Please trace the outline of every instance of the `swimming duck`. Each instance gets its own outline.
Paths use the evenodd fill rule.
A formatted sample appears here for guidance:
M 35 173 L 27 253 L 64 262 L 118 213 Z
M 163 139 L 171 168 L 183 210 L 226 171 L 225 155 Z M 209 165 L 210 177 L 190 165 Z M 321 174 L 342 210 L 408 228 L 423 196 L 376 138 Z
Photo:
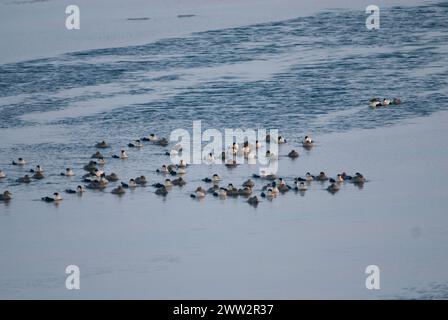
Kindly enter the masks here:
M 0 201 L 4 201 L 4 202 L 8 201 L 12 199 L 12 193 L 7 190 L 2 193 L 4 194 L 0 194 Z
M 218 191 L 213 193 L 214 196 L 218 196 L 219 198 L 224 199 L 227 197 L 227 190 L 228 189 L 220 187 Z
M 297 191 L 306 191 L 308 188 L 306 184 L 302 181 L 303 182 L 297 182 L 296 180 L 295 184 L 295 188 L 293 188 Z
M 0 170 L 0 179 L 6 178 L 6 173 L 5 175 L 4 171 Z
M 126 154 L 125 150 L 121 150 L 120 157 L 120 159 L 127 159 L 128 157 L 127 152 Z
M 243 184 L 242 183 L 243 187 L 248 187 L 253 188 L 255 184 L 253 180 L 250 179 L 246 180 Z
M 217 183 L 221 181 L 221 177 L 217 174 L 215 174 L 217 173 L 213 174 L 212 178 L 212 182 L 215 183 Z
M 44 176 L 42 172 L 36 172 L 33 176 L 33 178 L 39 180 L 44 179 Z
M 161 168 L 156 170 L 156 172 L 165 174 L 169 173 L 169 171 L 166 165 L 162 165 L 162 167 Z
M 186 184 L 185 180 L 181 177 L 178 178 L 173 180 L 172 179 L 172 184 L 175 186 L 184 186 Z
M 382 105 L 380 100 L 378 98 L 374 98 L 369 101 L 369 106 L 373 108 L 375 108 Z
M 308 171 L 305 176 L 306 181 L 313 181 L 315 178 L 315 176 L 311 175 Z
M 17 165 L 22 166 L 26 164 L 26 161 L 22 158 L 18 158 L 17 163 L 16 161 L 12 161 L 12 165 Z
M 204 189 L 202 187 L 198 187 L 195 191 L 195 193 L 190 195 L 193 198 L 201 198 L 205 197 L 206 193 Z
M 121 182 L 122 187 L 125 188 L 133 188 L 137 187 L 137 182 L 136 184 L 135 179 L 130 179 L 128 183 Z
M 328 180 L 328 178 L 324 172 L 320 172 L 320 173 L 315 179 L 319 181 L 324 181 Z
M 78 185 L 76 189 L 77 190 L 68 189 L 64 190 L 67 192 L 65 193 L 74 194 L 78 194 L 80 195 L 85 192 L 85 190 L 82 186 Z
M 27 184 L 31 182 L 31 178 L 27 175 L 24 175 L 26 176 L 17 179 L 16 182 L 21 183 L 25 183 Z
M 393 98 L 391 102 L 392 105 L 397 105 L 401 104 L 401 100 L 398 98 Z
M 104 149 L 109 147 L 109 145 L 104 141 L 97 143 L 95 145 L 96 148 Z
M 187 164 L 185 160 L 181 159 L 178 165 L 178 168 L 186 168 L 187 166 Z
M 154 144 L 165 147 L 166 146 L 168 145 L 168 140 L 166 138 L 162 138 L 157 140 L 154 142 Z
M 353 177 L 351 181 L 356 184 L 361 184 L 365 182 L 366 180 L 363 175 L 358 172 L 356 172 L 354 177 Z
M 260 201 L 259 200 L 257 196 L 252 196 L 254 197 L 250 197 L 247 201 L 250 205 L 255 206 L 257 206 Z
M 280 180 L 280 182 L 278 186 L 278 188 L 279 192 L 283 193 L 287 192 L 292 188 L 286 184 L 283 180 Z
M 138 185 L 145 185 L 147 182 L 146 177 L 142 175 L 142 176 L 136 178 L 135 181 Z
M 109 182 L 115 182 L 119 180 L 119 176 L 118 178 L 117 174 L 113 173 L 109 174 L 111 175 L 106 175 L 105 179 L 106 178 Z
M 268 188 L 266 192 L 262 192 L 261 195 L 261 197 L 266 198 L 270 200 L 271 200 L 277 196 L 277 193 L 274 192 L 272 188 Z
M 248 187 L 244 187 L 244 188 L 238 190 L 238 195 L 246 197 L 250 196 L 252 193 L 252 188 Z
M 105 161 L 104 157 L 100 157 L 99 159 L 98 157 L 97 163 L 102 166 L 105 165 L 106 161 Z
M 340 182 L 338 183 L 343 182 L 344 182 L 344 179 L 342 175 L 341 174 L 337 174 L 336 182 Z
M 35 169 L 31 169 L 30 172 L 31 173 L 39 173 L 37 172 L 42 173 L 44 172 L 43 168 L 39 165 L 37 165 Z
M 104 175 L 104 171 L 99 169 L 94 169 L 93 172 L 90 173 L 97 177 L 100 177 Z
M 278 158 L 278 157 L 275 153 L 270 151 L 271 150 L 267 150 L 266 153 L 266 158 L 268 158 L 272 160 L 277 160 Z
M 280 190 L 279 190 L 275 181 L 273 181 L 271 185 L 270 191 L 271 190 L 273 194 L 278 195 L 280 192 Z
M 121 195 L 125 194 L 126 191 L 125 190 L 122 186 L 119 186 L 115 188 L 110 192 L 113 194 L 117 195 Z
M 384 106 L 388 106 L 391 102 L 391 100 L 386 98 L 384 100 L 383 98 L 382 105 Z
M 158 136 L 152 133 L 147 137 L 141 139 L 144 141 L 146 141 L 155 142 L 159 140 Z
M 49 202 L 58 202 L 62 200 L 62 198 L 60 194 L 56 192 L 53 195 L 53 197 L 44 197 L 43 196 L 42 201 Z
M 220 188 L 217 184 L 215 184 L 207 190 L 207 194 L 208 193 L 214 194 L 218 192 Z
M 129 146 L 127 147 L 134 148 L 139 148 L 143 147 L 143 145 L 140 140 L 135 140 L 127 145 Z
M 305 136 L 305 137 L 302 142 L 303 147 L 305 148 L 309 148 L 313 147 L 314 143 L 314 142 L 310 136 Z
M 162 185 L 162 186 L 156 189 L 155 193 L 156 195 L 165 196 L 168 194 L 168 191 L 166 187 Z
M 291 150 L 288 155 L 288 157 L 292 158 L 293 159 L 297 158 L 298 156 L 299 158 L 299 153 L 297 151 L 293 150 Z
M 96 190 L 101 190 L 107 187 L 107 183 L 103 183 L 105 182 L 103 181 L 92 180 L 86 187 L 86 188 Z
M 91 156 L 92 159 L 96 159 L 103 158 L 103 154 L 102 156 L 101 152 L 97 151 Z
M 329 185 L 331 186 L 328 186 L 326 190 L 331 193 L 333 194 L 337 192 L 340 188 L 339 185 L 334 182 Z
M 279 136 L 278 139 L 278 144 L 285 144 L 286 143 L 286 139 L 285 139 L 281 136 Z
M 93 172 L 96 168 L 97 170 L 96 164 L 97 166 L 97 162 L 93 161 L 90 161 L 88 164 L 83 167 L 84 170 L 89 172 Z
M 64 176 L 70 177 L 75 175 L 72 169 L 70 168 L 66 168 L 65 172 L 64 172 L 59 175 Z
M 342 177 L 344 181 L 351 180 L 352 180 L 352 176 L 347 175 L 344 171 L 343 173 L 342 171 L 341 176 Z
M 258 141 L 260 140 L 256 140 L 255 147 L 256 149 L 260 149 L 262 146 L 262 144 Z
M 270 142 L 270 136 L 271 135 L 267 134 L 265 140 L 266 142 Z
M 210 153 L 203 159 L 207 162 L 213 162 L 215 159 L 213 153 Z

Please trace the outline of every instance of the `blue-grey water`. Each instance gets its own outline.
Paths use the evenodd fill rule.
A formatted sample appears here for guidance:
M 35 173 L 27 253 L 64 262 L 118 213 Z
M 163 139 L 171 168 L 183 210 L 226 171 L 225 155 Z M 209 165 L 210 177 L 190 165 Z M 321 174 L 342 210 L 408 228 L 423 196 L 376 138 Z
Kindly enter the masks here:
M 81 198 L 65 195 L 59 207 L 42 203 L 39 198 L 81 183 L 82 167 L 96 150 L 93 146 L 96 141 L 107 140 L 114 147 L 103 152 L 107 156 L 106 172 L 116 172 L 124 180 L 141 174 L 148 176 L 150 184 L 163 179 L 153 171 L 170 160 L 163 154 L 167 148 L 145 145 L 141 150 L 129 150 L 130 159 L 124 161 L 109 159 L 131 140 L 154 133 L 167 137 L 176 128 L 190 129 L 194 120 L 202 120 L 203 128 L 277 128 L 289 143 L 279 150 L 284 156 L 304 135 L 311 133 L 317 140 L 316 150 L 298 149 L 302 156 L 298 161 L 280 164 L 280 174 L 290 179 L 307 171 L 331 170 L 364 171 L 373 166 L 360 162 L 355 166 L 337 166 L 344 161 L 331 158 L 339 148 L 328 149 L 321 136 L 358 132 L 363 129 L 385 128 L 448 109 L 448 2 L 413 7 L 392 7 L 381 11 L 381 29 L 366 30 L 363 10 L 330 10 L 302 18 L 196 33 L 182 38 L 170 38 L 139 46 L 80 51 L 37 60 L 0 65 L 0 166 L 9 176 L 0 182 L 0 191 L 9 189 L 15 197 L 8 205 L 0 204 L 2 269 L 0 269 L 0 297 L 51 297 L 60 294 L 63 275 L 51 273 L 80 260 L 91 279 L 97 275 L 118 274 L 122 282 L 108 289 L 85 290 L 79 297 L 308 297 L 306 289 L 299 285 L 283 289 L 281 284 L 294 283 L 295 270 L 303 275 L 312 270 L 285 267 L 298 243 L 294 244 L 296 232 L 288 229 L 309 219 L 309 226 L 331 234 L 332 209 L 348 207 L 323 191 L 324 185 L 312 186 L 307 206 L 323 202 L 323 216 L 296 218 L 298 207 L 290 204 L 301 196 L 288 194 L 284 204 L 262 202 L 256 210 L 245 204 L 243 199 L 221 201 L 209 198 L 199 204 L 187 196 L 200 183 L 200 179 L 217 171 L 227 182 L 241 183 L 254 171 L 246 166 L 230 171 L 224 167 L 192 167 L 186 177 L 188 184 L 182 190 L 176 189 L 164 201 L 153 194 L 152 187 L 138 189 L 118 200 L 107 192 L 89 192 Z M 242 243 L 227 244 L 225 238 L 243 239 L 245 249 L 262 247 L 275 252 L 254 273 L 265 276 L 264 281 L 251 277 L 249 268 L 233 266 L 211 273 L 201 267 L 213 260 L 212 267 L 224 266 L 235 249 L 235 256 L 245 257 L 236 247 Z M 152 292 L 130 275 L 140 274 L 182 281 L 179 270 L 194 270 L 190 275 L 199 286 L 192 293 L 172 285 Z M 362 288 L 364 276 L 362 270 L 369 262 L 351 254 L 347 265 L 359 265 L 360 275 L 347 286 L 347 297 L 369 297 L 359 293 L 358 280 Z M 44 166 L 46 179 L 19 186 L 14 180 L 37 164 Z M 369 197 L 369 183 L 362 191 L 348 184 L 346 201 L 359 204 L 376 202 Z M 373 97 L 401 97 L 402 105 L 374 110 L 368 108 L 368 100 Z M 327 288 L 315 275 L 309 297 L 346 297 Z M 441 265 L 437 272 L 438 279 L 421 278 L 421 286 L 432 287 L 432 280 L 444 291 L 438 297 L 446 297 L 448 276 Z M 307 260 L 329 266 L 328 254 L 340 250 L 325 243 L 321 258 L 310 251 Z M 397 289 L 408 290 L 400 283 L 379 297 L 415 297 Z M 359 222 L 353 212 L 345 212 L 347 224 L 340 230 L 356 229 Z M 383 205 L 380 217 L 390 210 L 403 213 L 411 207 L 396 207 L 392 201 Z M 371 176 L 371 187 L 381 193 L 386 176 Z M 254 240 L 277 235 L 288 243 L 262 244 Z M 441 196 L 433 201 L 433 213 L 441 213 L 446 206 Z M 231 290 L 233 275 L 235 280 L 247 279 L 247 289 Z M 447 262 L 444 241 L 437 241 L 439 262 Z M 24 168 L 9 165 L 14 158 L 23 157 L 30 163 Z M 78 174 L 71 179 L 58 176 L 68 166 Z M 64 255 L 64 242 L 74 252 L 73 262 Z M 209 242 L 210 251 L 218 248 L 221 253 L 210 257 L 203 243 Z M 23 264 L 38 263 L 36 275 Z M 382 154 L 371 154 L 372 163 L 388 156 Z M 145 239 L 157 248 L 147 253 Z M 217 291 L 205 284 L 215 278 Z M 446 240 L 446 225 L 441 225 L 441 238 Z M 123 292 L 113 291 L 127 283 L 130 286 Z M 272 209 L 285 216 L 277 221 Z M 431 298 L 431 293 L 422 293 L 421 298 Z M 136 210 L 132 219 L 123 216 Z M 116 224 L 130 224 L 121 230 Z M 388 186 L 384 193 L 394 193 Z

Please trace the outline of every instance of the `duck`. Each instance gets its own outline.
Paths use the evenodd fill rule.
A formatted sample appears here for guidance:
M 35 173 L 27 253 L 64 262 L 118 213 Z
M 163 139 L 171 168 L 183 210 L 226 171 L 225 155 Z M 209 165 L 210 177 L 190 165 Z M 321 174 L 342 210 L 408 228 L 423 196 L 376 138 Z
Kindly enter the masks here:
M 252 193 L 252 188 L 248 187 L 244 187 L 244 188 L 238 190 L 238 195 L 246 197 L 250 196 Z
M 249 179 L 245 181 L 242 185 L 244 186 L 242 187 L 248 187 L 253 188 L 255 184 L 254 181 L 249 178 Z
M 223 151 L 221 153 L 221 160 L 224 161 L 226 160 L 226 153 L 227 152 Z
M 43 168 L 39 165 L 37 165 L 35 169 L 31 169 L 30 172 L 31 173 L 39 173 L 37 172 L 42 173 L 44 172 Z
M 334 182 L 332 182 L 327 188 L 326 190 L 329 192 L 333 194 L 337 192 L 340 188 L 339 185 Z
M 217 183 L 221 181 L 221 177 L 217 174 L 216 173 L 214 174 L 213 175 L 211 179 L 213 183 Z
M 12 165 L 17 165 L 21 166 L 26 165 L 27 162 L 22 158 L 18 158 L 17 163 L 16 161 L 12 161 Z
M 352 176 L 347 175 L 345 172 L 343 172 L 340 174 L 344 181 L 351 180 L 352 180 Z
M 392 105 L 397 105 L 401 104 L 401 100 L 398 98 L 393 98 L 391 102 Z
M 125 194 L 126 191 L 121 185 L 117 187 L 112 190 L 111 193 L 117 195 L 121 195 Z
M 42 172 L 36 172 L 32 177 L 37 180 L 45 179 L 44 178 L 44 176 Z
M 57 192 L 56 191 L 53 195 L 53 197 L 47 197 L 49 196 L 41 198 L 43 200 L 41 201 L 50 202 L 58 202 L 62 200 L 62 199 L 61 195 Z
M 185 160 L 181 159 L 177 167 L 180 168 L 186 168 L 187 166 L 187 164 Z
M 115 182 L 119 180 L 119 176 L 118 178 L 117 174 L 113 173 L 109 174 L 111 175 L 106 175 L 105 179 L 106 178 L 109 182 Z
M 106 159 L 105 161 L 104 157 L 101 157 L 97 159 L 97 163 L 102 166 L 106 164 Z
M 337 180 L 335 181 L 340 183 L 345 181 L 344 180 L 344 179 L 342 175 L 341 174 L 337 174 L 337 176 L 335 180 Z
M 270 151 L 271 150 L 267 150 L 266 153 L 266 158 L 268 158 L 272 160 L 277 160 L 278 158 L 278 157 L 275 153 Z
M 86 188 L 96 190 L 101 190 L 107 187 L 107 183 L 103 183 L 105 182 L 103 181 L 92 180 L 86 187 Z
M 324 172 L 320 172 L 320 174 L 316 177 L 314 178 L 319 181 L 324 181 L 328 180 L 328 178 Z
M 278 139 L 278 144 L 285 144 L 287 142 L 286 139 L 281 136 L 279 136 Z
M 142 148 L 143 146 L 143 145 L 141 141 L 142 140 L 136 139 L 138 140 L 135 140 L 127 145 L 129 146 L 127 147 L 134 148 Z
M 21 183 L 25 183 L 27 184 L 31 182 L 31 177 L 30 179 L 29 175 L 26 175 L 22 177 L 17 179 L 16 182 Z
M 186 182 L 182 177 L 179 177 L 179 178 L 172 180 L 172 184 L 175 186 L 183 186 L 187 183 Z
M 381 106 L 382 106 L 381 101 L 377 98 L 372 98 L 369 102 L 369 106 L 373 108 L 375 108 Z
M 76 189 L 77 190 L 67 189 L 65 191 L 66 193 L 71 194 L 78 194 L 80 195 L 85 192 L 85 190 L 82 186 L 78 185 Z
M 302 181 L 300 182 L 296 181 L 295 184 L 294 190 L 299 191 L 306 191 L 308 188 L 306 184 Z
M 259 141 L 260 140 L 256 140 L 255 144 L 255 148 L 258 149 L 259 149 L 263 146 L 262 145 Z
M 90 173 L 99 178 L 100 177 L 104 175 L 104 171 L 99 169 L 94 169 L 93 172 Z
M 308 182 L 315 180 L 315 176 L 311 175 L 310 172 L 307 172 L 305 176 L 306 181 L 310 181 Z
M 247 203 L 248 203 L 253 206 L 257 206 L 259 203 L 260 202 L 257 196 L 252 196 L 254 197 L 250 197 L 247 201 Z
M 156 189 L 155 193 L 156 195 L 165 196 L 169 193 L 168 192 L 167 188 L 163 185 L 161 186 L 160 187 Z
M 100 151 L 96 151 L 91 157 L 92 159 L 96 159 L 103 158 L 103 156 Z
M 121 150 L 120 157 L 120 159 L 127 159 L 128 157 L 128 156 L 125 150 Z
M 366 180 L 364 176 L 358 172 L 354 174 L 356 175 L 350 180 L 354 183 L 357 184 L 361 184 L 365 182 Z
M 278 186 L 278 188 L 279 192 L 284 193 L 289 191 L 291 187 L 289 186 L 280 178 L 280 182 Z
M 135 179 L 130 179 L 128 183 L 121 182 L 122 187 L 125 188 L 133 188 L 137 187 L 137 182 L 136 184 Z
M 93 161 L 91 161 L 83 167 L 84 170 L 88 172 L 93 172 L 96 168 L 97 170 L 97 162 Z
M 385 98 L 384 100 L 383 98 L 382 104 L 383 106 L 387 106 L 391 104 L 391 100 L 387 98 Z
M 159 139 L 155 141 L 154 140 L 154 144 L 165 147 L 166 146 L 168 145 L 168 140 L 166 138 L 163 138 Z
M 212 194 L 222 199 L 225 199 L 227 196 L 227 189 L 222 187 L 217 191 Z
M 144 185 L 148 182 L 147 181 L 146 177 L 142 175 L 142 176 L 136 178 L 135 180 L 136 184 L 140 185 Z
M 305 148 L 310 148 L 314 146 L 314 142 L 312 138 L 309 136 L 305 136 L 302 142 L 302 146 Z
M 150 134 L 148 135 L 150 136 L 142 138 L 141 140 L 146 141 L 155 142 L 160 139 L 158 137 L 158 136 L 152 133 Z
M 75 175 L 72 169 L 70 168 L 66 168 L 65 172 L 64 172 L 59 175 L 64 176 L 70 177 Z
M 204 156 L 204 160 L 208 162 L 213 162 L 215 159 L 213 153 L 209 153 L 205 158 Z
M 12 193 L 7 190 L 2 193 L 4 194 L 0 194 L 0 201 L 5 201 L 3 202 L 10 201 L 12 198 Z
M 109 146 L 104 140 L 95 144 L 95 147 L 98 148 L 102 149 L 109 148 Z
M 170 172 L 169 171 L 166 165 L 162 165 L 162 167 L 161 168 L 156 170 L 157 174 L 158 173 L 166 174 Z
M 238 189 L 234 187 L 232 183 L 229 183 L 227 188 L 227 192 L 226 192 L 228 196 L 230 196 L 235 197 L 239 195 Z
M 299 153 L 297 151 L 293 150 L 291 150 L 288 155 L 288 157 L 294 159 L 299 157 Z
M 4 171 L 0 170 L 0 179 L 2 179 L 6 178 L 6 175 Z
M 270 200 L 271 200 L 277 196 L 277 195 L 273 190 L 272 188 L 268 188 L 266 191 L 261 193 L 261 197 L 266 198 Z
M 195 191 L 195 193 L 190 195 L 193 198 L 201 198 L 205 197 L 206 193 L 206 192 L 202 187 L 198 187 Z
M 276 183 L 274 180 L 271 185 L 271 188 L 270 188 L 273 194 L 278 195 L 280 192 L 279 188 L 278 188 Z
M 271 139 L 270 135 L 268 133 L 265 138 L 265 141 L 269 143 Z
M 207 192 L 213 194 L 219 191 L 220 187 L 216 184 L 215 184 L 207 190 Z

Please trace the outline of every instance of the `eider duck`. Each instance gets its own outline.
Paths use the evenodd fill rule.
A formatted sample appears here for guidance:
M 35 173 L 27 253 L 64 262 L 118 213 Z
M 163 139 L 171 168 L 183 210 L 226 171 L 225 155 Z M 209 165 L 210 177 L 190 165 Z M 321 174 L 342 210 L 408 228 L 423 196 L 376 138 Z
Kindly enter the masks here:
M 121 195 L 125 194 L 126 191 L 125 190 L 122 186 L 119 186 L 115 188 L 110 192 L 113 194 L 117 195 Z
M 356 175 L 350 180 L 354 183 L 357 184 L 361 184 L 365 182 L 366 180 L 364 176 L 358 172 L 354 174 Z
M 105 165 L 106 162 L 104 158 L 105 157 L 101 157 L 97 159 L 97 163 L 102 166 Z
M 278 144 L 285 144 L 286 143 L 286 139 L 285 139 L 281 136 L 279 136 L 278 139 Z
M 157 173 L 161 173 L 165 174 L 169 173 L 169 171 L 166 165 L 162 165 L 162 167 L 161 168 L 156 170 Z
M 206 196 L 206 192 L 205 191 L 202 187 L 198 187 L 195 191 L 196 192 L 190 195 L 193 198 L 202 198 Z
M 244 188 L 238 190 L 238 195 L 246 197 L 249 197 L 252 193 L 252 188 L 248 187 L 244 187 Z
M 82 186 L 78 185 L 76 189 L 77 190 L 67 189 L 66 190 L 65 189 L 66 193 L 71 194 L 78 194 L 80 195 L 85 192 L 85 190 Z
M 173 180 L 172 179 L 172 184 L 175 186 L 182 186 L 186 184 L 185 180 L 181 177 L 178 178 Z
M 222 199 L 225 199 L 227 196 L 227 190 L 228 189 L 220 187 L 218 191 L 214 192 L 213 195 Z
M 4 171 L 0 170 L 0 179 L 6 178 L 6 173 L 5 175 Z
M 231 160 L 233 161 L 226 162 L 225 165 L 228 168 L 234 168 L 238 166 L 237 162 L 235 161 L 237 160 Z
M 25 183 L 27 184 L 31 182 L 31 178 L 27 175 L 24 175 L 26 176 L 17 179 L 16 182 L 21 183 Z
M 208 193 L 214 194 L 218 192 L 220 188 L 219 185 L 215 184 L 207 190 L 207 194 Z
M 256 149 L 260 149 L 262 146 L 262 144 L 258 141 L 260 140 L 256 140 L 255 147 Z
M 37 165 L 35 169 L 31 169 L 30 172 L 31 173 L 39 173 L 37 172 L 42 173 L 44 172 L 43 168 L 39 165 Z
M 329 185 L 331 186 L 328 186 L 326 190 L 331 193 L 333 194 L 337 192 L 340 188 L 339 185 L 334 182 L 333 182 Z
M 62 198 L 60 194 L 56 192 L 53 195 L 53 197 L 47 197 L 49 196 L 41 198 L 42 201 L 49 202 L 57 202 L 62 200 Z
M 96 159 L 103 158 L 103 154 L 102 156 L 101 152 L 97 151 L 91 156 L 92 159 Z
M 303 182 L 297 182 L 296 180 L 294 190 L 299 191 L 306 191 L 308 188 L 306 184 L 302 181 Z
M 165 196 L 168 194 L 168 191 L 166 187 L 162 185 L 162 186 L 156 189 L 155 193 L 156 195 Z
M 293 150 L 291 150 L 288 155 L 288 157 L 294 159 L 299 157 L 299 153 L 297 151 Z
M 142 142 L 139 140 L 135 140 L 127 145 L 129 146 L 127 147 L 134 148 L 142 148 L 143 146 Z
M 133 188 L 137 187 L 137 184 L 134 179 L 130 179 L 128 183 L 121 182 L 122 187 L 125 188 Z
M 253 188 L 255 184 L 253 180 L 250 179 L 246 180 L 243 184 L 242 183 L 243 187 L 248 187 Z
M 142 176 L 136 178 L 135 180 L 136 184 L 140 185 L 144 185 L 148 182 L 147 181 L 146 177 L 142 175 Z
M 303 147 L 308 149 L 314 146 L 314 142 L 310 136 L 305 136 L 305 137 L 302 142 L 302 145 Z
M 44 176 L 42 172 L 36 172 L 32 177 L 37 180 L 45 179 L 44 178 Z
M 305 177 L 306 181 L 312 181 L 316 178 L 308 172 L 307 172 Z
M 70 168 L 66 168 L 65 172 L 64 172 L 59 175 L 64 176 L 70 177 L 75 175 L 72 169 Z
M 166 138 L 162 138 L 154 142 L 154 144 L 165 147 L 166 146 L 168 145 L 168 140 Z
M 119 180 L 119 176 L 118 178 L 117 174 L 113 173 L 109 174 L 111 175 L 106 175 L 105 179 L 106 178 L 109 182 L 115 182 Z
M 319 181 L 327 181 L 328 179 L 328 178 L 324 172 L 320 172 L 320 173 L 315 179 Z
M 373 108 L 375 108 L 381 106 L 382 106 L 381 101 L 377 98 L 372 98 L 369 102 L 369 106 Z
M 104 141 L 97 143 L 95 145 L 96 148 L 104 149 L 109 147 L 109 145 Z
M 7 190 L 2 193 L 4 194 L 0 194 L 0 201 L 6 201 L 4 202 L 11 200 L 12 198 L 12 193 Z
M 18 158 L 17 163 L 16 161 L 12 161 L 12 165 L 17 165 L 22 166 L 26 164 L 27 162 L 22 158 Z
M 255 206 L 257 206 L 260 201 L 259 200 L 257 196 L 252 196 L 254 197 L 250 197 L 247 201 L 250 205 Z

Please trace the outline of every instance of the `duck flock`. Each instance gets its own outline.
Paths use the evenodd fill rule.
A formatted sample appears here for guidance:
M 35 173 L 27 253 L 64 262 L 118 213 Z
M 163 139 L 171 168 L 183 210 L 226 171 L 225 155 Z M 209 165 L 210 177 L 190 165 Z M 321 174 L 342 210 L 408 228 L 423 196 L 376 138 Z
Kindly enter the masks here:
M 218 174 L 214 174 L 210 177 L 202 178 L 202 182 L 211 186 L 206 188 L 198 185 L 189 196 L 194 199 L 202 199 L 208 195 L 222 199 L 230 197 L 244 197 L 250 205 L 257 206 L 262 198 L 272 200 L 285 193 L 292 190 L 304 195 L 312 181 L 318 181 L 322 183 L 328 183 L 326 190 L 333 194 L 340 190 L 341 184 L 350 182 L 362 186 L 366 180 L 360 172 L 350 176 L 344 172 L 338 174 L 334 177 L 330 177 L 324 172 L 314 175 L 308 172 L 302 177 L 296 177 L 288 184 L 285 179 L 274 174 L 263 171 L 259 174 L 253 174 L 240 186 L 236 186 L 231 183 L 225 186 L 221 185 L 222 179 Z M 83 167 L 84 173 L 81 178 L 81 183 L 75 188 L 70 188 L 65 190 L 66 195 L 81 195 L 89 190 L 96 190 L 105 191 L 111 182 L 115 184 L 110 193 L 115 195 L 122 196 L 126 194 L 127 190 L 150 185 L 148 179 L 143 175 L 124 181 L 114 172 L 108 173 L 103 169 L 106 163 L 106 157 L 100 152 L 112 147 L 105 141 L 101 141 L 94 145 L 97 150 Z M 177 164 L 163 165 L 154 171 L 162 176 L 161 181 L 151 184 L 155 194 L 164 197 L 176 186 L 181 187 L 187 184 L 186 178 L 189 165 L 183 159 Z M 230 169 L 239 165 L 236 160 L 236 155 L 243 155 L 245 159 L 257 158 L 257 152 L 262 146 L 261 142 L 257 140 L 254 146 L 246 142 L 240 144 L 234 143 L 227 152 L 223 152 L 219 156 L 225 166 Z M 147 143 L 163 147 L 167 147 L 169 143 L 166 138 L 160 138 L 153 133 L 146 137 L 132 141 L 128 144 L 128 148 L 142 148 Z M 34 181 L 45 179 L 45 173 L 42 165 L 37 165 L 25 175 L 17 178 L 15 182 L 21 184 L 28 184 Z M 64 199 L 59 191 L 51 195 L 42 197 L 42 201 L 58 203 Z M 302 146 L 309 151 L 314 147 L 314 141 L 309 135 L 302 140 Z M 109 158 L 125 160 L 129 158 L 126 150 L 122 150 L 118 154 L 114 154 Z M 286 139 L 279 135 L 277 142 L 272 140 L 268 134 L 264 142 L 269 143 L 286 144 Z M 68 168 L 63 172 L 59 173 L 61 177 L 72 177 L 76 176 L 73 168 Z M 11 201 L 12 193 L 7 190 L 0 194 L 0 201 Z M 29 163 L 23 158 L 18 158 L 10 163 L 14 166 L 25 166 Z M 279 156 L 267 149 L 265 156 L 271 161 L 277 161 Z M 166 155 L 171 156 L 182 151 L 181 145 L 177 144 Z M 206 163 L 213 163 L 215 156 L 211 152 L 204 159 Z M 299 157 L 299 153 L 295 150 L 291 150 L 287 156 L 292 159 Z M 261 193 L 255 194 L 254 188 L 256 183 L 261 183 Z M 8 177 L 4 171 L 0 169 L 0 180 Z

